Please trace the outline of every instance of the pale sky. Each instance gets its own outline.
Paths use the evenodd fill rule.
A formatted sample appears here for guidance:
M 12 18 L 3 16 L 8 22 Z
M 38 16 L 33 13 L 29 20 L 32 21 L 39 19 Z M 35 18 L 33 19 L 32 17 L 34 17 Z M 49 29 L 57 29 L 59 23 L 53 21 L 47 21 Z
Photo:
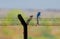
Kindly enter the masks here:
M 60 0 L 0 0 L 0 8 L 12 8 L 25 9 L 49 9 L 47 8 L 52 9 L 60 9 Z

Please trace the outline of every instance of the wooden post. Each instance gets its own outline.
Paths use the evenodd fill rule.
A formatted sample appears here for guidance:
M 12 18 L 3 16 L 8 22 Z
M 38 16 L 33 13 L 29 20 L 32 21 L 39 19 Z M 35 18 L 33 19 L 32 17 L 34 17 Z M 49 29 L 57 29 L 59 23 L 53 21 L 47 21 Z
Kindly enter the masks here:
M 27 25 L 22 16 L 21 15 L 20 13 L 18 16 L 18 18 L 19 20 L 23 26 L 24 30 L 24 39 L 27 39 Z

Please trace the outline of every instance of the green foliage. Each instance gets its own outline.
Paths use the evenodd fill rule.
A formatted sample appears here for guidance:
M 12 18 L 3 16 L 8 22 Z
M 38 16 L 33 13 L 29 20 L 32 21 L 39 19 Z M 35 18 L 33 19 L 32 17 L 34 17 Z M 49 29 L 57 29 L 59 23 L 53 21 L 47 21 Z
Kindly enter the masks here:
M 23 12 L 22 11 L 22 10 L 13 9 L 9 11 L 6 17 L 4 23 L 3 21 L 4 25 L 19 25 L 20 23 L 20 21 L 18 19 L 18 14 L 21 14 L 23 17 L 25 21 L 27 18 L 26 14 Z
M 34 21 L 31 20 L 29 24 L 30 25 L 32 26 L 35 25 Z
M 17 14 L 21 14 L 23 17 L 25 21 L 26 22 L 28 18 L 29 17 L 25 14 L 26 13 L 21 10 L 13 9 L 11 10 L 10 10 L 6 16 L 6 17 L 2 23 L 1 25 L 5 25 L 3 26 L 10 25 L 21 25 L 20 21 L 19 21 L 17 16 L 19 15 Z M 51 20 L 47 19 L 43 18 L 44 19 L 39 19 L 39 24 L 41 25 L 48 26 L 53 24 L 55 25 L 58 24 L 56 25 L 60 24 L 60 19 L 56 19 L 58 18 Z M 36 25 L 37 21 L 38 20 L 32 19 L 30 23 L 28 24 L 33 26 Z
M 27 38 L 30 39 L 32 39 L 32 37 Z

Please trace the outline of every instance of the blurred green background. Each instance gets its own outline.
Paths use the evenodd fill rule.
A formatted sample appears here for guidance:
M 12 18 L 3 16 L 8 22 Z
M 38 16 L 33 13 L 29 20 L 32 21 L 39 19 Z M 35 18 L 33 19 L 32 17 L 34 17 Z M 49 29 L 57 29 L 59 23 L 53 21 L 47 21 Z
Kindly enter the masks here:
M 13 10 L 10 10 L 6 16 L 4 17 L 6 18 L 0 19 L 0 25 L 5 25 L 3 26 L 7 25 L 5 26 L 10 25 L 21 25 L 21 23 L 19 21 L 17 16 L 19 15 L 17 14 L 21 14 L 23 17 L 25 21 L 26 22 L 29 17 L 29 16 L 26 15 L 25 12 L 21 11 L 23 10 L 11 9 Z M 39 18 L 39 24 L 43 26 L 51 26 L 52 25 L 53 26 L 58 25 L 59 27 L 60 23 L 60 18 Z M 29 25 L 34 26 L 32 25 L 36 25 L 37 21 L 37 20 L 38 19 L 34 18 L 30 21 Z

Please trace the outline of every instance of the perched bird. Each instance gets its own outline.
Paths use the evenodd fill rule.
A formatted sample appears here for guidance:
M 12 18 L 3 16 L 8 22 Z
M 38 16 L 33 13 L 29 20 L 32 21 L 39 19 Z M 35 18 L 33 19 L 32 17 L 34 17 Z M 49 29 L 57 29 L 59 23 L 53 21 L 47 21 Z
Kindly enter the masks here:
M 42 12 L 38 12 L 37 15 L 37 25 L 39 25 L 39 20 L 38 19 L 41 13 Z
M 37 18 L 40 16 L 41 12 L 38 12 L 37 14 Z

